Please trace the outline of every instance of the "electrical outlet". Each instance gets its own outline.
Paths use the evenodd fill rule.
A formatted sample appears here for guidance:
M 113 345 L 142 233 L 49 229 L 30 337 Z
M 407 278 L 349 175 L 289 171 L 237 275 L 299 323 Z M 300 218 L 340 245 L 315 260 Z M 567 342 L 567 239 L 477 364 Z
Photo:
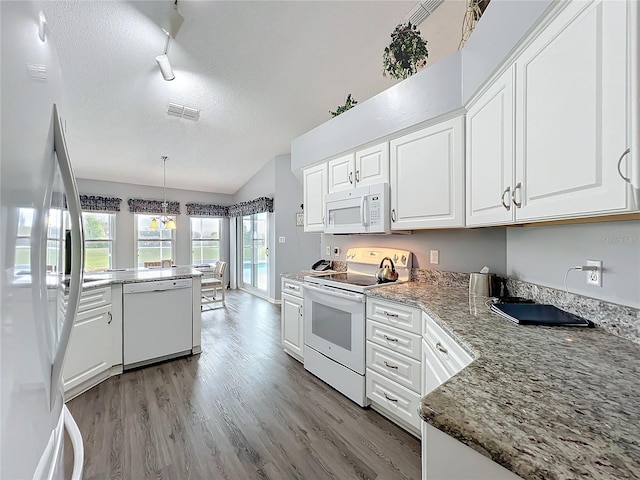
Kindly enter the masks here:
M 328 246 L 328 244 L 325 248 L 325 252 L 326 256 L 331 256 L 331 246 Z
M 586 265 L 589 266 L 593 266 L 597 267 L 597 270 L 590 271 L 586 271 L 587 277 L 587 284 L 602 287 L 603 261 L 587 260 Z
M 279 243 L 282 244 L 286 243 L 286 237 L 282 236 L 280 236 L 279 239 Z
M 340 248 L 338 247 L 334 247 L 333 250 L 334 256 L 337 257 L 339 256 L 340 252 Z
M 439 250 L 430 250 L 430 263 L 433 264 L 439 264 Z

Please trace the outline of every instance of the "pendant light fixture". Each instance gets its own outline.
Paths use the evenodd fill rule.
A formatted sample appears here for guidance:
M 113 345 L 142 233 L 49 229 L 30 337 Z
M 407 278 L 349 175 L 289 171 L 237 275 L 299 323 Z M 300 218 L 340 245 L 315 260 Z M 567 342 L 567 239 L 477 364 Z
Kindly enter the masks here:
M 159 218 L 163 225 L 165 230 L 176 230 L 176 224 L 173 218 L 168 216 L 167 213 L 168 204 L 166 198 L 166 160 L 169 158 L 166 156 L 162 156 L 161 158 L 163 161 L 163 189 L 162 216 Z M 159 228 L 158 218 L 154 217 L 151 221 L 148 228 L 155 230 Z

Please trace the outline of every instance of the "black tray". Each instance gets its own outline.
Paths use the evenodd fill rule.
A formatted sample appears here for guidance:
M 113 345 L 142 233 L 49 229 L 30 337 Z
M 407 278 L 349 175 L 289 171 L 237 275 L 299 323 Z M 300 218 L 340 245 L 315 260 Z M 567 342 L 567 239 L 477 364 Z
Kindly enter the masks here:
M 583 318 L 568 312 L 562 310 L 552 305 L 544 304 L 537 304 L 519 303 L 515 304 L 501 303 L 491 305 L 491 310 L 495 313 L 516 323 L 524 325 L 570 326 L 594 327 L 593 323 Z

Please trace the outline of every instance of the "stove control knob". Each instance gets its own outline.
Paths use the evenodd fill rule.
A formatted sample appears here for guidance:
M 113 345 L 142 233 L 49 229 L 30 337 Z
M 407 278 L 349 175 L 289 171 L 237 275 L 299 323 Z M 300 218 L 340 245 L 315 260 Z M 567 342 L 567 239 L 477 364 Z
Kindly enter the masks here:
M 406 264 L 407 260 L 407 257 L 404 255 L 402 255 L 402 263 L 405 264 Z
M 396 254 L 394 254 L 394 262 L 397 262 L 398 258 L 398 255 Z

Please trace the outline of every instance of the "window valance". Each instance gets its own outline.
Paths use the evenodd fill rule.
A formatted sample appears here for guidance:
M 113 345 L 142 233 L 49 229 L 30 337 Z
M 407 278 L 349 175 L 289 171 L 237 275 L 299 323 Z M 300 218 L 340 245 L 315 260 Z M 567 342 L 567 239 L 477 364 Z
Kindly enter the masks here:
M 106 212 L 116 212 L 120 211 L 120 204 L 122 200 L 121 198 L 92 195 L 80 195 L 81 208 L 84 210 Z
M 136 198 L 130 198 L 127 202 L 129 206 L 129 211 L 133 213 L 163 214 L 163 201 L 159 200 L 151 200 Z M 167 215 L 180 215 L 180 203 L 173 201 L 167 201 Z
M 192 216 L 219 217 L 229 217 L 229 206 L 213 204 L 191 203 L 186 203 L 186 211 L 187 215 Z
M 273 212 L 273 199 L 266 197 L 259 197 L 257 199 L 229 206 L 229 216 L 234 217 L 248 215 L 265 212 Z

